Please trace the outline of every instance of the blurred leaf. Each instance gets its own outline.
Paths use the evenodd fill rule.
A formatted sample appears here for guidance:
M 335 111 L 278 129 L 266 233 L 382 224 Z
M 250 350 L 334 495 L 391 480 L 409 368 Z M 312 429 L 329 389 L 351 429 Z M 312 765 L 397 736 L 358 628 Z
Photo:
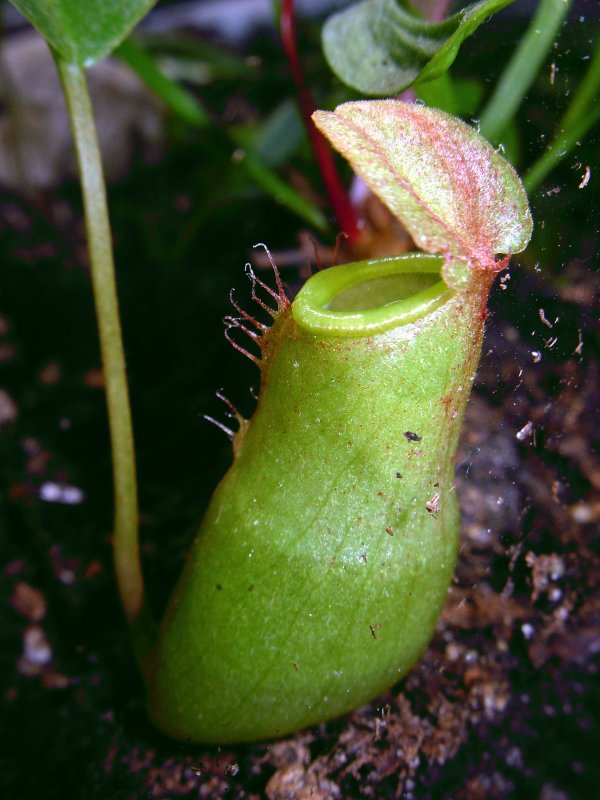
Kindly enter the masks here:
M 280 166 L 288 160 L 301 143 L 305 142 L 305 133 L 302 121 L 298 111 L 297 104 L 291 99 L 287 99 L 270 115 L 263 121 L 254 127 L 252 142 L 252 149 L 263 162 L 272 167 Z
M 444 21 L 435 23 L 424 20 L 415 13 L 407 0 L 364 0 L 329 18 L 325 24 L 322 37 L 325 55 L 332 69 L 342 81 L 364 93 L 377 96 L 396 94 L 416 82 L 432 80 L 444 73 L 452 64 L 463 41 L 494 13 L 509 5 L 515 0 L 478 0 Z
M 600 124 L 600 106 L 597 101 L 600 94 L 600 40 L 595 46 L 589 67 L 583 79 L 577 87 L 565 114 L 559 122 L 553 141 L 541 156 L 530 168 L 523 179 L 528 191 L 535 189 L 564 157 L 574 149 L 580 142 L 596 125 Z
M 278 28 L 280 24 L 280 20 L 282 8 L 283 0 L 271 0 L 272 11 L 276 27 Z
M 171 79 L 202 86 L 217 80 L 242 80 L 247 81 L 259 74 L 260 65 L 251 59 L 245 58 L 222 47 L 216 46 L 199 39 L 189 37 L 179 32 L 176 34 L 144 35 L 144 47 L 156 61 L 162 71 Z
M 538 73 L 557 37 L 569 10 L 572 0 L 539 0 L 538 6 L 525 34 L 512 54 L 495 86 L 492 94 L 480 116 L 480 131 L 493 145 L 504 141 L 505 128 L 511 122 Z
M 318 230 L 324 233 L 329 231 L 330 226 L 321 209 L 287 183 L 280 179 L 278 175 L 251 152 L 242 152 L 238 161 L 261 189 L 274 198 L 280 204 L 285 206 Z
M 110 54 L 155 4 L 157 0 L 10 0 L 41 34 L 65 62 L 85 67 L 91 66 Z
M 139 42 L 129 39 L 118 48 L 117 54 L 164 103 L 175 115 L 197 129 L 212 129 L 216 127 L 208 114 L 192 93 L 161 72 L 153 58 Z M 233 130 L 224 132 L 227 140 L 236 147 L 232 164 L 240 166 L 263 191 L 288 208 L 315 228 L 323 232 L 327 231 L 329 226 L 323 213 L 318 207 L 281 179 L 258 154 L 246 148 L 246 141 Z
M 481 82 L 472 78 L 453 78 L 448 71 L 436 79 L 420 84 L 415 89 L 415 93 L 426 105 L 434 107 L 453 115 L 465 117 L 473 116 L 479 107 L 484 95 L 484 88 Z
M 569 106 L 561 122 L 562 128 L 567 132 L 581 121 L 589 112 L 591 108 L 597 104 L 600 96 L 600 39 L 596 41 L 594 50 L 586 73 L 576 90 Z
M 419 247 L 427 252 L 447 254 L 486 267 L 493 267 L 495 254 L 517 253 L 524 249 L 531 235 L 532 224 L 526 195 L 515 171 L 477 132 L 462 121 L 436 110 L 395 100 L 350 102 L 337 108 L 335 112 L 316 112 L 314 118 L 317 125 L 350 162 L 355 170 L 404 224 Z
M 596 104 L 589 109 L 587 113 L 583 115 L 566 131 L 562 130 L 559 124 L 559 131 L 548 148 L 527 172 L 524 177 L 524 183 L 528 191 L 533 191 L 565 156 L 581 144 L 581 140 L 596 126 L 600 124 L 600 105 Z
M 192 94 L 161 72 L 151 55 L 132 38 L 130 37 L 116 49 L 115 54 L 120 58 L 141 78 L 148 88 L 161 98 L 170 110 L 177 116 L 194 127 L 201 128 L 213 125 L 211 119 Z

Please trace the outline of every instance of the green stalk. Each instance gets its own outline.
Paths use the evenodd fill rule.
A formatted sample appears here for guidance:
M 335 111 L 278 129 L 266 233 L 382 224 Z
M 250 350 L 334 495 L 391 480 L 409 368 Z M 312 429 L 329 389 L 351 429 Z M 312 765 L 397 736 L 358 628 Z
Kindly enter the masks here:
M 480 133 L 492 143 L 498 144 L 506 127 L 513 118 L 528 90 L 534 81 L 544 60 L 571 5 L 572 0 L 541 0 L 534 16 L 526 32 L 508 63 L 480 117 Z
M 139 554 L 136 473 L 133 435 L 117 296 L 111 236 L 104 179 L 92 109 L 83 68 L 64 61 L 54 53 L 66 98 L 75 143 L 82 190 L 95 305 L 98 324 L 101 355 L 104 373 L 112 454 L 115 503 L 114 538 L 114 558 L 118 587 L 125 614 L 134 631 L 139 627 L 144 605 L 144 587 Z

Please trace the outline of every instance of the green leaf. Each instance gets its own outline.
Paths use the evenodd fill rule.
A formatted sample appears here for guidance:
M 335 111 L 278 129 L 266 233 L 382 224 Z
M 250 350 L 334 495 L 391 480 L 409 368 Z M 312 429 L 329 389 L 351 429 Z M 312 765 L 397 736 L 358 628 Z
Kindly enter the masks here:
M 448 113 L 465 118 L 474 117 L 481 104 L 485 91 L 483 83 L 473 78 L 454 78 L 449 72 L 445 72 L 437 79 L 419 84 L 415 91 L 416 96 L 427 106 L 432 106 Z
M 249 149 L 268 167 L 280 167 L 288 162 L 294 153 L 304 141 L 304 128 L 296 103 L 289 97 L 263 120 L 258 123 L 253 122 L 244 126 L 246 142 L 240 141 L 241 146 Z M 242 128 L 240 128 L 236 137 L 239 141 Z
M 532 225 L 526 194 L 513 167 L 472 128 L 463 122 L 441 111 L 394 100 L 347 102 L 333 112 L 316 112 L 313 118 L 318 127 L 350 162 L 354 169 L 406 227 L 417 245 L 426 252 L 441 254 L 484 269 L 495 269 L 495 255 L 517 253 L 525 248 L 531 235 Z
M 65 62 L 81 66 L 89 67 L 106 57 L 127 35 L 155 4 L 157 0 L 10 0 L 41 34 Z
M 376 96 L 396 94 L 415 82 L 431 80 L 443 74 L 452 64 L 463 41 L 494 13 L 509 5 L 515 0 L 480 0 L 469 5 L 454 15 L 441 22 L 429 22 L 417 16 L 407 0 L 363 0 L 355 5 L 329 18 L 324 26 L 322 37 L 324 51 L 331 68 L 342 81 L 363 93 Z

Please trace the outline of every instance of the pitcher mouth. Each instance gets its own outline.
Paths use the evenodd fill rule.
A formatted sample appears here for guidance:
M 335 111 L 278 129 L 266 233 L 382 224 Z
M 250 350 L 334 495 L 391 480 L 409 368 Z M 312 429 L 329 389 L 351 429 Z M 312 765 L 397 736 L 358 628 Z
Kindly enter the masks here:
M 369 336 L 414 322 L 426 316 L 449 300 L 455 294 L 441 278 L 443 260 L 441 256 L 418 253 L 409 253 L 382 259 L 356 262 L 327 269 L 312 276 L 298 294 L 292 305 L 293 317 L 300 327 L 316 334 L 341 337 Z

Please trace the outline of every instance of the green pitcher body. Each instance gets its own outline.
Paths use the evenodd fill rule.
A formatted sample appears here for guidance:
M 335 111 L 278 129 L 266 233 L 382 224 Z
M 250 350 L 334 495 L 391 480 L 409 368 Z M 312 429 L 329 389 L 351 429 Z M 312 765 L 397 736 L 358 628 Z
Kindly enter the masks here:
M 377 696 L 404 675 L 419 657 L 432 636 L 454 568 L 460 524 L 453 482 L 457 438 L 480 351 L 488 287 L 453 293 L 439 280 L 440 257 L 410 255 L 388 260 L 381 277 L 357 277 L 360 264 L 331 269 L 350 272 L 350 286 L 322 304 L 322 316 L 334 319 L 331 328 L 306 323 L 300 312 L 302 293 L 292 306 L 286 305 L 262 339 L 261 390 L 253 418 L 236 434 L 234 463 L 214 494 L 162 623 L 150 684 L 150 715 L 159 728 L 176 737 L 205 742 L 231 742 L 278 736 L 339 715 Z M 353 328 L 335 326 L 344 311 L 357 321 Z M 394 314 L 403 303 L 409 314 Z M 396 317 L 413 321 L 396 324 Z

